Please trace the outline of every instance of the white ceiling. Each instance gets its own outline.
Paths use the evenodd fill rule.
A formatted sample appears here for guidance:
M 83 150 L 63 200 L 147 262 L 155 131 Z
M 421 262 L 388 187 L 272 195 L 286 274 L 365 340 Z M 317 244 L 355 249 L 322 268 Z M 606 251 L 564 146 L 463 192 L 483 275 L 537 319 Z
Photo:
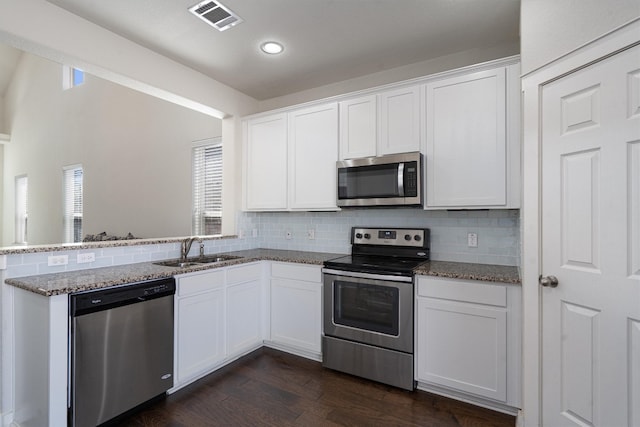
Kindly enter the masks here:
M 245 22 L 223 32 L 219 32 L 189 13 L 187 9 L 199 0 L 47 0 L 52 3 L 159 53 L 186 65 L 259 100 L 263 100 L 471 49 L 479 49 L 518 42 L 520 0 L 220 0 L 223 4 L 241 17 Z M 284 44 L 285 52 L 278 56 L 267 56 L 259 51 L 260 44 L 268 40 L 275 40 Z

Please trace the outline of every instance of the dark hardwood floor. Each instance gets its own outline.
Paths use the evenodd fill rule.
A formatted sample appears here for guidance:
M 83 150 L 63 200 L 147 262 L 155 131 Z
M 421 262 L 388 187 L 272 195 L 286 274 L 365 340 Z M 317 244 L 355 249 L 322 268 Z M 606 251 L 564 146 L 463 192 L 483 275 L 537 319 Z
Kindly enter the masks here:
M 184 427 L 211 426 L 440 426 L 490 427 L 515 426 L 515 417 L 477 407 L 421 391 L 409 392 L 322 368 L 320 363 L 268 348 L 262 348 L 219 370 L 122 421 L 120 425 L 133 426 L 161 426 Z

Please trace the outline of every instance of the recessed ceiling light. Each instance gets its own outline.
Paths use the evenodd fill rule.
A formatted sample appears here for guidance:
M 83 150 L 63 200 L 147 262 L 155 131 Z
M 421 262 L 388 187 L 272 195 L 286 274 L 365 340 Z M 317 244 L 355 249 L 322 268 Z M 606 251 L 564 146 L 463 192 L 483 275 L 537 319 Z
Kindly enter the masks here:
M 264 53 L 271 54 L 277 54 L 281 53 L 284 49 L 283 45 L 279 43 L 273 41 L 269 41 L 262 44 L 260 48 Z

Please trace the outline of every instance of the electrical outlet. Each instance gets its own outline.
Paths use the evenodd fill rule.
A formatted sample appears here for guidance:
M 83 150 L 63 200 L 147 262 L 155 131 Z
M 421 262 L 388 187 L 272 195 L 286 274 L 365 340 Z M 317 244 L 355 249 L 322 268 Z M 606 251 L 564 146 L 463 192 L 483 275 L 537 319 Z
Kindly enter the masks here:
M 48 266 L 58 266 L 67 265 L 68 263 L 68 255 L 58 255 L 56 256 L 48 256 Z
M 477 233 L 468 233 L 468 247 L 478 248 L 478 238 Z
M 87 253 L 81 253 L 77 254 L 77 264 L 94 262 L 95 260 L 95 253 L 91 252 Z
M 315 230 L 313 229 L 308 229 L 307 234 L 309 240 L 314 240 L 315 238 Z
M 285 237 L 287 240 L 291 240 L 292 238 L 292 232 L 288 230 L 285 233 Z

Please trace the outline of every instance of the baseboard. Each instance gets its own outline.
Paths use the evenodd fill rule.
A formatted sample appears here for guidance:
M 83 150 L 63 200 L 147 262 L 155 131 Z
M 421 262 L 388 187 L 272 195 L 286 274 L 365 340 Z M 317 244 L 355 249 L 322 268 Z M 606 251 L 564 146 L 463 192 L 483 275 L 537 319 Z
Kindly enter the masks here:
M 320 362 L 322 361 L 322 355 L 320 352 L 316 352 L 291 346 L 278 343 L 272 341 L 268 341 L 264 340 L 264 346 L 285 352 L 302 357 L 312 360 Z
M 15 422 L 14 421 L 14 416 L 13 412 L 6 412 L 1 414 L 0 413 L 0 418 L 2 427 L 21 427 Z
M 417 389 L 467 403 L 477 406 L 514 416 L 517 416 L 520 409 L 498 402 L 491 401 L 486 399 L 469 395 L 468 394 L 451 390 L 435 385 L 422 382 L 418 382 Z

